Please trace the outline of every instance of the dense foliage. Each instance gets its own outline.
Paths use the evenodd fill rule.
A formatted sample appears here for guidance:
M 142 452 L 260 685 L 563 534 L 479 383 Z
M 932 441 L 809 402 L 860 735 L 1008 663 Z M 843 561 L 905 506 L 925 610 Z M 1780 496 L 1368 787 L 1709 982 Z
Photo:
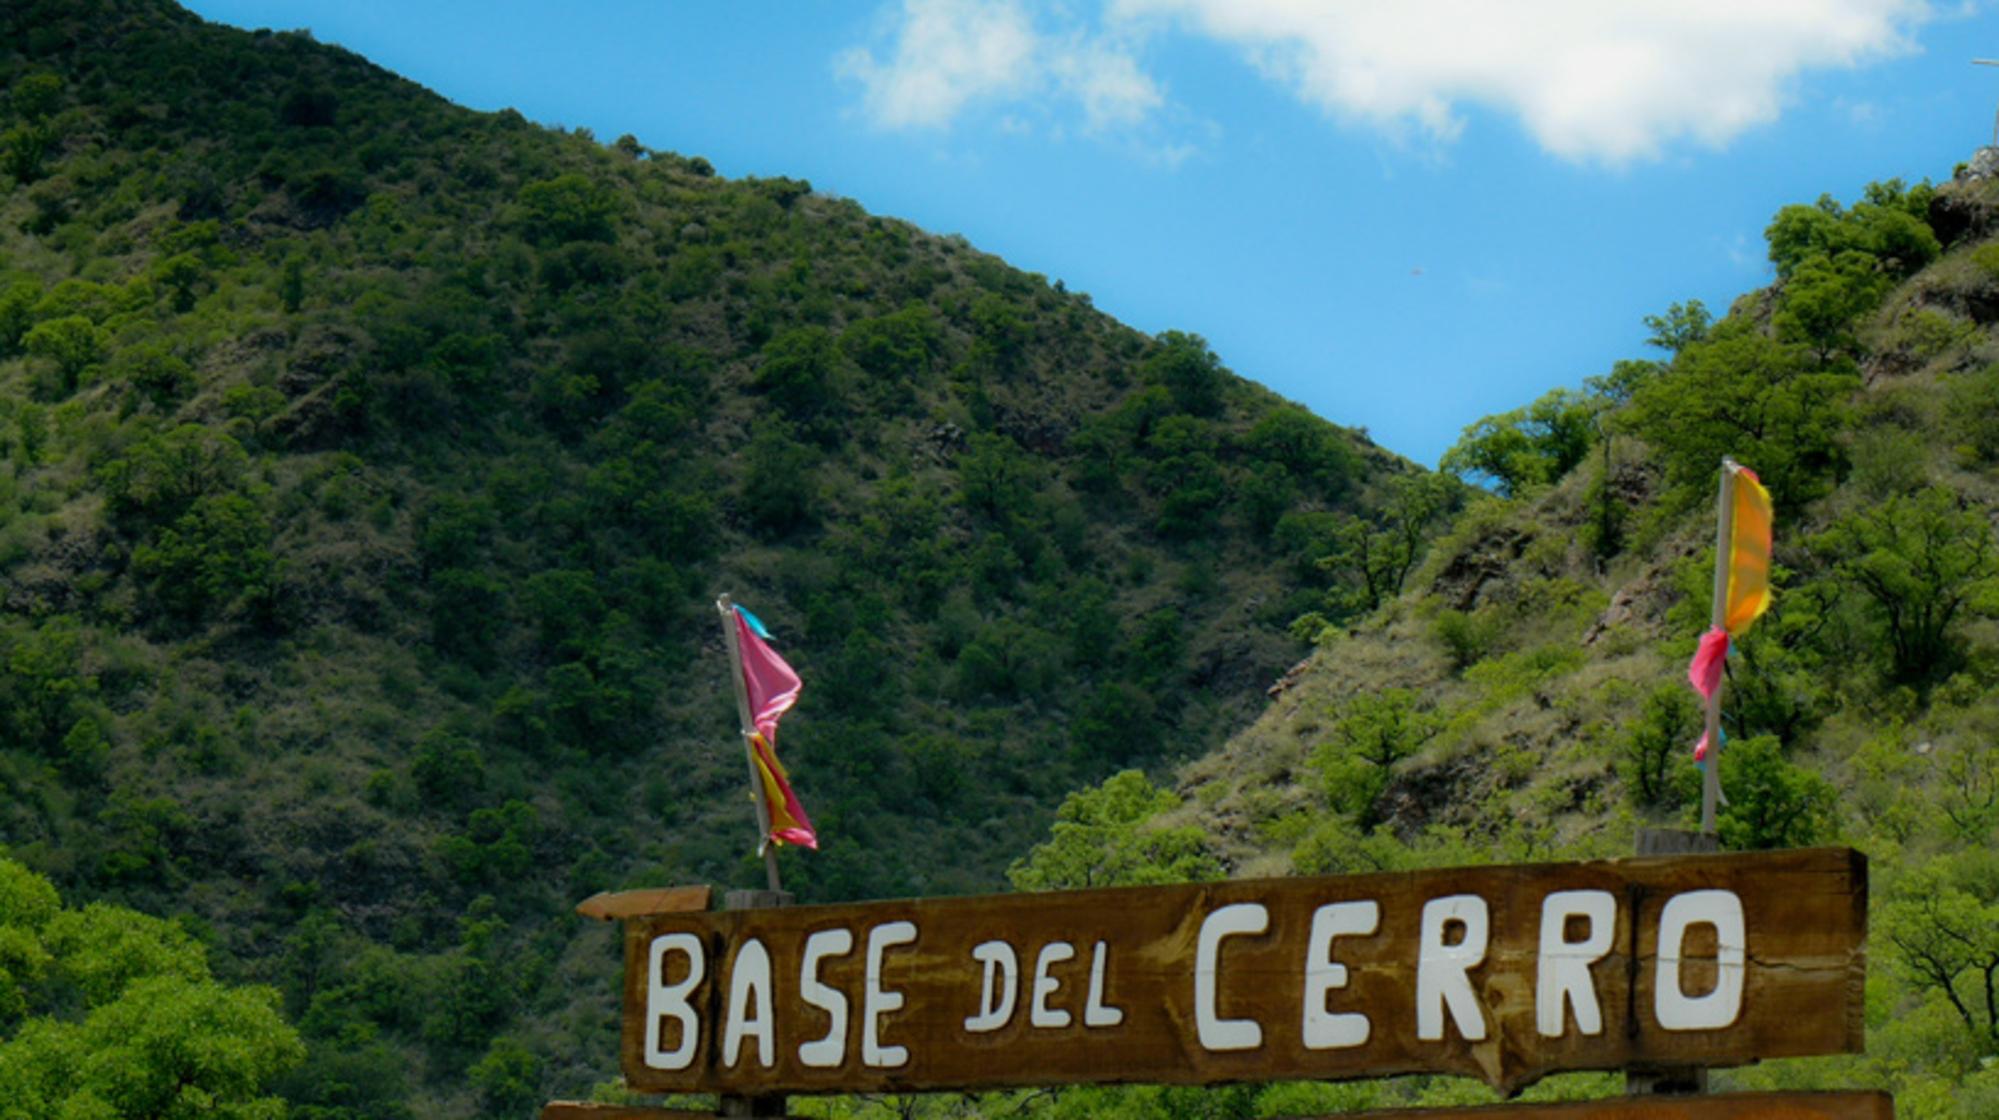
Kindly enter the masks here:
M 305 35 L 211 28 L 163 0 L 44 0 L 0 8 L 0 845 L 72 894 L 173 916 L 210 946 L 218 973 L 275 986 L 310 1055 L 277 1084 L 300 1118 L 523 1115 L 549 1094 L 583 1092 L 614 1069 L 616 946 L 567 910 L 604 887 L 760 879 L 713 596 L 729 590 L 763 614 L 808 685 L 782 746 L 824 850 L 786 860 L 787 884 L 807 900 L 993 889 L 1073 787 L 1194 755 L 1249 721 L 1270 681 L 1306 649 L 1288 627 L 1302 613 L 1343 621 L 1411 567 L 1444 506 L 1430 490 L 1416 521 L 1398 511 L 1407 464 L 1235 377 L 1196 335 L 1140 336 L 1093 310 L 1087 296 L 788 179 L 725 181 L 704 161 L 458 108 Z M 1326 534 L 1399 517 L 1392 567 L 1320 568 Z
M 1940 188 L 1875 183 L 1852 208 L 1828 201 L 1782 209 L 1767 231 L 1777 282 L 1716 319 L 1693 301 L 1644 320 L 1659 358 L 1620 362 L 1604 375 L 1471 425 L 1444 464 L 1495 491 L 1460 514 L 1397 596 L 1364 621 L 1323 632 L 1319 653 L 1262 721 L 1184 771 L 1158 811 L 1102 850 L 1137 851 L 1156 833 L 1188 868 L 1189 829 L 1206 836 L 1196 851 L 1237 873 L 1368 871 L 1423 863 L 1629 855 L 1637 826 L 1693 823 L 1700 776 L 1688 757 L 1702 720 L 1684 668 L 1709 615 L 1716 469 L 1726 454 L 1756 469 L 1777 498 L 1776 603 L 1729 658 L 1724 710 L 1722 844 L 1740 849 L 1848 842 L 1869 853 L 1873 887 L 1866 1057 L 1768 1063 L 1715 1077 L 1733 1088 L 1887 1086 L 1902 1117 L 1973 1120 L 1999 1111 L 1999 1007 L 1992 994 L 1999 967 L 1999 564 L 1994 527 L 1999 518 L 1999 182 L 1967 178 Z M 1423 1079 L 1355 1087 L 1283 1087 L 1186 1115 L 1272 1116 L 1272 1100 L 1323 1108 L 1480 1098 L 1476 1085 Z M 1539 1090 L 1554 1094 L 1616 1091 L 1606 1083 L 1559 1078 Z M 1087 857 L 1063 849 L 1060 866 L 1087 865 Z
M 254 1120 L 283 1115 L 283 1101 L 267 1092 L 273 1079 L 299 1063 L 305 1052 L 297 1034 L 280 1016 L 277 992 L 267 987 L 232 988 L 212 978 L 202 947 L 178 925 L 100 902 L 78 909 L 64 908 L 50 882 L 12 861 L 0 859 L 0 1115 L 12 1120 L 144 1120 L 201 1116 Z

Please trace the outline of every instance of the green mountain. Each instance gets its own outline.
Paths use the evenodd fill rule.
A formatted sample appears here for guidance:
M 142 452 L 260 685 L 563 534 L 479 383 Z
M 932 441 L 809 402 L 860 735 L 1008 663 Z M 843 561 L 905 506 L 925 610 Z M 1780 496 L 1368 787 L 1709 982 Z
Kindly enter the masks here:
M 993 889 L 1077 786 L 1194 756 L 1250 722 L 1270 681 L 1305 651 L 1291 620 L 1342 618 L 1391 596 L 1460 491 L 1231 374 L 1196 336 L 1138 334 L 1094 310 L 1087 295 L 790 179 L 725 181 L 705 161 L 461 109 L 310 36 L 211 27 L 163 0 L 42 0 L 0 14 L 0 846 L 79 904 L 100 899 L 175 920 L 202 941 L 221 980 L 274 985 L 308 1055 L 276 1084 L 300 1118 L 514 1115 L 612 1076 L 617 951 L 610 931 L 570 916 L 572 902 L 602 888 L 694 882 L 760 882 L 714 596 L 730 591 L 769 621 L 807 685 L 782 747 L 824 850 L 785 856 L 787 885 L 808 900 Z
M 1316 650 L 1257 723 L 1159 789 L 1132 773 L 1076 796 L 1019 878 L 1034 886 L 1174 873 L 1259 876 L 1631 854 L 1639 826 L 1694 826 L 1700 775 L 1690 758 L 1702 721 L 1685 669 L 1710 616 L 1717 469 L 1725 454 L 1760 472 L 1776 503 L 1775 606 L 1735 645 L 1724 690 L 1721 842 L 1739 850 L 1842 842 L 1867 852 L 1872 870 L 1866 1057 L 1778 1062 L 1715 1076 L 1718 1088 L 1892 1087 L 1901 1117 L 1964 1120 L 1999 1115 L 1999 571 L 1999 188 L 1990 148 L 1943 187 L 1874 184 L 1851 206 L 1830 199 L 1782 208 L 1766 231 L 1777 280 L 1716 319 L 1696 301 L 1645 320 L 1655 355 L 1471 426 L 1443 462 L 1493 490 L 1458 516 L 1396 598 L 1363 620 L 1322 628 Z M 1484 1099 L 1461 1083 L 1422 1080 L 1357 1087 L 1282 1088 L 1256 1099 L 1301 1110 Z M 1553 1078 L 1534 1092 L 1547 1097 L 1621 1092 L 1613 1078 Z

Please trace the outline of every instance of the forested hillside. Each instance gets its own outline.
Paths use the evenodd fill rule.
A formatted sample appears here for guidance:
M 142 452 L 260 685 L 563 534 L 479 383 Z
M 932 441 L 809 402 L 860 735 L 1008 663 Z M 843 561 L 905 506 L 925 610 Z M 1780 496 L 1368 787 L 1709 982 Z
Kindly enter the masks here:
M 1255 726 L 1160 789 L 1134 772 L 1076 796 L 1021 878 L 1031 886 L 1189 874 L 1275 875 L 1630 854 L 1639 825 L 1692 826 L 1698 810 L 1700 711 L 1685 669 L 1710 615 L 1716 473 L 1725 454 L 1758 471 L 1776 499 L 1776 604 L 1737 644 L 1726 671 L 1720 841 L 1733 850 L 1850 843 L 1871 857 L 1867 1056 L 1777 1063 L 1715 1076 L 1717 1086 L 1892 1088 L 1906 1120 L 1979 1120 L 1999 1108 L 1999 546 L 1999 186 L 1990 149 L 1942 188 L 1878 182 L 1850 205 L 1828 198 L 1779 210 L 1766 231 L 1775 284 L 1742 297 L 1719 319 L 1694 301 L 1645 319 L 1653 354 L 1469 427 L 1443 464 L 1492 491 L 1458 516 L 1398 598 L 1359 623 L 1320 626 L 1317 653 Z M 1417 1079 L 1362 1087 L 1278 1087 L 1237 1102 L 1235 1112 L 1484 1099 L 1478 1086 Z M 1535 1090 L 1549 1096 L 1617 1093 L 1613 1078 L 1555 1078 Z
M 730 590 L 769 621 L 807 685 L 782 747 L 825 850 L 784 854 L 788 884 L 808 900 L 1628 854 L 1636 827 L 1690 820 L 1698 714 L 1683 671 L 1707 616 L 1714 467 L 1726 453 L 1757 469 L 1777 499 L 1778 600 L 1729 662 L 1721 837 L 1732 848 L 1850 842 L 1872 858 L 1868 1055 L 1718 1073 L 1733 1087 L 1889 1085 L 1905 1118 L 1971 1120 L 1999 1112 L 1999 548 L 1999 188 L 1986 157 L 1943 188 L 1892 183 L 1779 211 L 1767 232 L 1776 281 L 1718 316 L 1689 301 L 1645 321 L 1650 353 L 1471 427 L 1433 476 L 1233 376 L 1195 335 L 1131 332 L 1061 285 L 789 179 L 727 181 L 703 160 L 461 109 L 306 35 L 212 28 L 163 0 L 74 0 L 0 10 L 0 911 L 0 1111 L 83 1094 L 124 1116 L 187 1093 L 310 1119 L 519 1116 L 614 1078 L 616 945 L 568 907 L 604 887 L 760 881 L 713 596 Z M 1469 1081 L 1406 1079 L 1375 1084 L 1045 1091 L 968 1099 L 796 1102 L 833 1115 L 1256 1116 L 1489 1097 Z M 196 1076 L 132 1008 L 140 995 L 183 1001 L 231 1059 Z M 119 1087 L 80 1078 L 79 1054 L 124 1038 L 147 1075 Z M 1533 1096 L 1612 1093 L 1614 1077 L 1551 1078 Z
M 578 898 L 614 886 L 758 882 L 752 822 L 713 597 L 729 590 L 768 620 L 807 686 L 782 748 L 824 850 L 786 856 L 787 885 L 808 900 L 989 889 L 1046 828 L 1063 794 L 1128 766 L 1157 767 L 1210 748 L 1253 718 L 1271 681 L 1307 650 L 1292 620 L 1353 615 L 1391 598 L 1463 490 L 1239 379 L 1194 335 L 1143 336 L 1095 311 L 1086 295 L 789 179 L 725 181 L 705 161 L 461 109 L 308 36 L 211 27 L 163 0 L 51 0 L 0 9 L 0 852 L 82 901 L 106 900 L 180 923 L 224 982 L 273 985 L 305 1048 L 265 1063 L 298 1118 L 521 1116 L 552 1093 L 581 1094 L 614 1071 L 614 938 L 567 913 Z

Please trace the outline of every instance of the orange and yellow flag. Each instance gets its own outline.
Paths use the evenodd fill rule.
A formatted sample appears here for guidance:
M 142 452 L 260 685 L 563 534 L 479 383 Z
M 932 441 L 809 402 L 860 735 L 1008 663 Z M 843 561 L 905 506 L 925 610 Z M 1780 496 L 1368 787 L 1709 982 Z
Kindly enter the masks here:
M 1732 636 L 1741 636 L 1768 608 L 1772 598 L 1770 579 L 1773 514 L 1770 494 L 1752 470 L 1736 465 L 1732 470 L 1731 485 L 1732 522 L 1729 548 L 1723 628 Z

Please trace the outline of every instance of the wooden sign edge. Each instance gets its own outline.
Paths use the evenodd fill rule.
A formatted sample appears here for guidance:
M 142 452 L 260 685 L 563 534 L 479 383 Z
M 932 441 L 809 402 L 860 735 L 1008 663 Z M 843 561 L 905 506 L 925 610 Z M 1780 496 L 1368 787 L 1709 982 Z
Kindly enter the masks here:
M 555 1101 L 545 1104 L 539 1114 L 540 1120 L 713 1120 L 716 1112 L 649 1106 L 612 1105 L 589 1102 Z
M 1893 1097 L 1883 1090 L 1755 1092 L 1646 1097 L 1614 1097 L 1583 1101 L 1381 1110 L 1296 1117 L 1288 1120 L 1894 1120 Z M 1792 1111 L 1773 1113 L 1774 1108 Z
M 1116 899 L 1168 888 L 1205 886 L 1254 887 L 1305 882 L 1338 883 L 1358 880 L 1380 882 L 1458 872 L 1505 871 L 1529 873 L 1553 869 L 1645 867 L 1663 865 L 1699 865 L 1787 858 L 1807 861 L 1845 862 L 1848 873 L 1859 886 L 1859 914 L 1865 915 L 1868 860 L 1866 854 L 1850 846 L 1828 845 L 1803 848 L 1515 863 L 1468 864 L 1335 875 L 1268 876 L 1256 878 L 1176 881 L 1168 883 L 1037 891 L 1013 891 L 960 895 L 911 896 L 822 903 L 783 907 L 789 913 L 811 914 L 825 910 L 881 905 L 959 904 L 1054 895 L 1082 900 L 1094 897 L 1114 906 Z M 578 914 L 586 906 L 632 896 L 701 891 L 702 904 L 666 905 L 659 909 L 611 915 L 626 920 L 640 920 L 662 914 L 709 910 L 710 886 L 602 892 L 577 905 Z M 723 909 L 718 915 L 741 913 Z
M 711 905 L 713 890 L 708 884 L 659 888 L 649 888 L 612 892 L 600 892 L 578 903 L 574 909 L 578 915 L 604 921 L 641 919 L 665 914 L 708 911 Z

